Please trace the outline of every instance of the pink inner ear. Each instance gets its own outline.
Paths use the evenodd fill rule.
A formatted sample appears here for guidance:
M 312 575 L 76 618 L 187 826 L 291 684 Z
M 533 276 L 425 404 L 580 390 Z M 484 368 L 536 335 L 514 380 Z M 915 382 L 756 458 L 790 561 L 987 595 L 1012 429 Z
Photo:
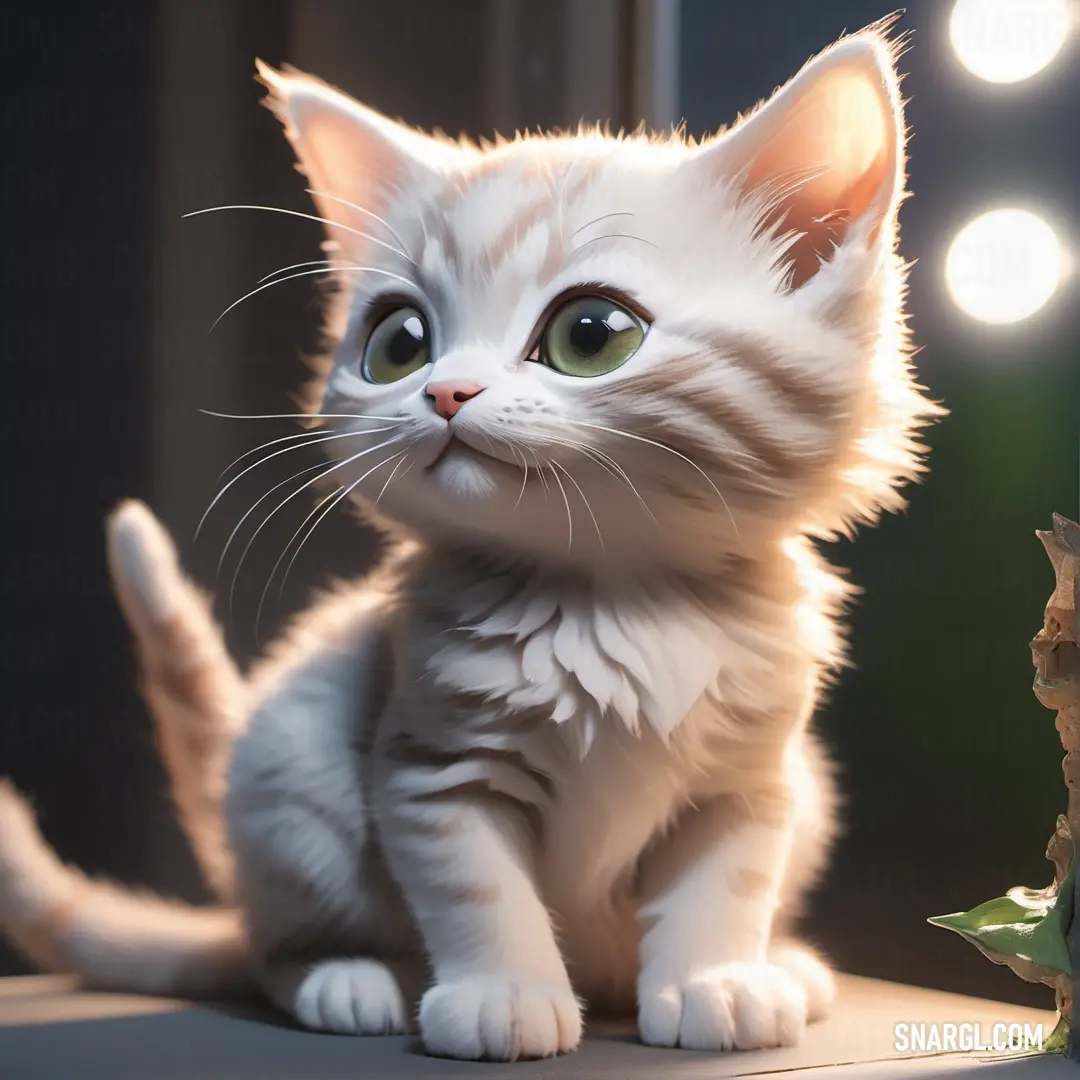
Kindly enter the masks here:
M 301 169 L 316 193 L 313 197 L 321 216 L 354 228 L 365 229 L 371 225 L 338 199 L 352 202 L 373 213 L 384 212 L 387 194 L 402 176 L 404 155 L 377 132 L 365 127 L 332 100 L 322 100 L 320 95 L 300 92 L 291 99 L 292 139 Z M 347 248 L 355 245 L 354 238 L 339 230 L 332 230 L 331 238 Z
M 847 69 L 824 74 L 778 122 L 761 150 L 754 156 L 748 171 L 748 186 L 781 193 L 770 220 L 781 221 L 781 232 L 795 231 L 804 234 L 790 250 L 795 287 L 816 274 L 822 259 L 829 256 L 832 244 L 842 240 L 850 224 L 874 206 L 880 216 L 871 226 L 871 240 L 875 239 L 888 207 L 890 173 L 895 169 L 896 137 L 878 72 Z
M 433 170 L 456 166 L 459 156 L 458 147 L 429 138 L 379 114 L 316 79 L 298 72 L 281 73 L 259 64 L 259 77 L 270 92 L 266 102 L 283 123 L 297 155 L 300 170 L 308 178 L 320 216 L 344 228 L 331 228 L 330 239 L 353 251 L 363 246 L 363 236 L 371 227 L 370 215 L 381 215 L 396 191 L 410 183 L 426 183 L 434 174 Z

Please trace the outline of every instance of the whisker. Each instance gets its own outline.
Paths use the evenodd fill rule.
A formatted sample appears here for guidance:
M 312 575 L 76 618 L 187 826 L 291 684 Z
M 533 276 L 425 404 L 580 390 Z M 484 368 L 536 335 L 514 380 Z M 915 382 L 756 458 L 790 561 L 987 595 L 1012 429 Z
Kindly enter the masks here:
M 529 473 L 527 464 L 523 464 L 523 481 L 518 496 L 512 509 L 516 511 L 520 505 L 524 495 L 527 485 Z
M 615 478 L 622 479 L 618 471 L 609 466 L 606 461 L 602 460 L 599 452 L 583 443 L 561 437 L 558 437 L 545 433 L 544 438 L 546 442 L 580 452 Z
M 252 204 L 232 204 L 205 208 L 183 214 L 181 218 L 189 218 L 213 212 L 229 210 L 255 210 L 278 213 L 320 223 L 329 227 L 337 228 L 362 238 L 370 240 L 404 257 L 411 263 L 412 259 L 403 251 L 401 251 L 361 230 L 356 229 L 339 222 L 317 215 L 284 208 Z M 390 229 L 391 234 L 401 243 L 400 238 Z M 388 228 L 386 223 L 378 220 Z
M 219 578 L 230 547 L 235 537 L 244 523 L 254 510 L 276 491 L 300 477 L 318 469 L 329 471 L 332 461 L 321 461 L 314 465 L 303 469 L 275 485 L 262 495 L 245 513 L 239 520 L 227 539 L 218 562 L 216 573 Z
M 374 506 L 377 507 L 382 497 L 385 493 L 398 470 L 405 461 L 408 454 L 408 447 L 404 454 L 397 463 L 384 484 L 374 502 Z
M 284 499 L 267 515 L 251 535 L 239 559 L 232 578 L 229 594 L 229 610 L 231 616 L 236 583 L 247 554 L 258 535 L 274 516 L 291 500 L 325 476 L 351 463 L 368 454 L 376 452 L 400 440 L 401 437 L 396 436 L 381 443 L 342 460 L 323 472 L 307 481 Z
M 557 438 L 549 435 L 545 437 L 556 443 L 577 451 L 594 460 L 611 475 L 626 484 L 644 510 L 655 524 L 659 527 L 659 522 L 622 466 L 611 456 L 595 447 L 565 438 Z
M 513 510 L 516 511 L 522 501 L 526 488 L 529 476 L 529 467 L 523 452 L 519 452 L 510 440 L 503 440 L 514 456 L 516 460 L 520 458 L 523 474 L 523 479 L 520 491 L 514 505 Z
M 331 193 L 310 189 L 305 189 L 306 193 L 316 196 L 324 197 L 350 208 L 369 217 L 384 227 L 387 231 L 397 242 L 402 250 L 398 252 L 415 266 L 415 261 L 405 252 L 408 246 L 398 233 L 391 227 L 387 221 L 372 211 Z
M 523 497 L 528 478 L 528 471 L 529 467 L 523 453 L 519 452 L 510 439 L 499 436 L 494 436 L 495 440 L 506 446 L 509 451 L 514 458 L 515 464 L 520 461 L 521 466 L 523 470 L 523 480 L 521 489 L 512 510 L 516 510 L 520 504 Z
M 631 212 L 613 212 L 606 213 L 595 218 L 581 226 L 572 233 L 572 237 L 594 225 L 601 221 L 620 216 L 637 216 Z
M 537 472 L 545 492 L 545 497 L 550 496 L 550 491 L 539 456 L 535 450 L 529 448 L 529 451 L 532 455 L 536 463 Z
M 259 283 L 265 282 L 271 278 L 287 271 L 309 266 L 331 266 L 338 260 L 328 259 L 322 260 L 310 260 L 289 265 L 278 269 L 258 279 Z
M 382 421 L 398 421 L 402 419 L 399 415 L 394 417 L 363 414 L 328 413 L 261 414 L 228 414 L 199 408 L 198 412 L 217 418 L 242 419 L 331 419 L 335 418 L 354 419 L 362 419 Z
M 275 564 L 264 588 L 257 611 L 255 630 L 257 639 L 261 615 L 266 597 L 278 568 L 293 543 L 310 518 L 332 498 L 333 502 L 325 507 L 303 537 L 293 554 L 284 572 L 279 591 L 279 598 L 282 593 L 292 568 L 301 550 L 324 518 L 337 505 L 370 475 L 389 462 L 408 454 L 407 448 L 380 461 L 351 484 L 343 485 L 332 495 L 323 499 L 307 517 L 289 540 Z
M 561 469 L 565 474 L 567 478 L 577 491 L 591 519 L 597 534 L 601 550 L 606 551 L 602 533 L 594 513 L 583 491 L 580 486 L 566 467 L 551 458 L 552 467 Z
M 548 459 L 547 464 L 552 467 L 552 476 L 559 488 L 566 508 L 568 525 L 568 538 L 567 551 L 569 552 L 572 546 L 573 532 L 572 514 L 569 501 L 564 487 L 556 472 L 552 461 Z
M 485 431 L 480 433 L 487 445 L 489 454 L 493 457 L 495 457 L 494 448 L 492 442 L 492 438 Z
M 330 492 L 317 501 L 287 542 L 272 568 L 271 573 L 267 581 L 261 601 L 265 596 L 282 561 L 288 553 L 294 541 L 307 524 L 329 500 L 342 493 L 347 489 L 349 483 L 342 483 L 334 491 Z M 284 578 L 279 587 L 278 596 L 279 600 L 283 593 L 285 585 Z M 262 604 L 260 601 L 259 611 L 261 614 Z M 258 616 L 256 622 L 256 633 L 257 635 Z
M 620 465 L 614 457 L 588 444 L 578 443 L 574 440 L 567 440 L 567 445 L 592 458 L 616 477 L 626 484 L 647 512 L 652 513 L 630 478 L 624 467 Z
M 570 421 L 576 425 L 602 431 L 653 446 L 659 449 L 672 454 L 688 464 L 702 476 L 722 503 L 731 521 L 737 540 L 742 543 L 737 523 L 727 502 L 723 495 L 709 476 L 690 458 L 671 447 L 643 436 L 603 426 L 580 421 Z
M 223 470 L 218 478 L 218 483 L 227 475 L 229 471 L 245 459 L 272 446 L 285 442 L 298 442 L 311 440 L 327 430 L 323 427 L 281 437 L 264 443 L 242 454 Z M 366 434 L 368 429 L 358 429 L 351 432 L 340 432 L 335 434 L 347 435 L 352 434 L 360 435 Z
M 253 469 L 275 457 L 293 450 L 323 442 L 345 437 L 352 433 L 336 433 L 311 440 L 305 443 L 294 445 L 275 451 L 244 469 L 221 488 L 202 516 L 195 531 L 194 540 L 197 540 L 208 516 L 220 499 L 236 482 Z M 379 433 L 385 431 L 389 431 L 401 426 L 400 422 L 390 427 L 369 429 L 364 434 Z
M 587 240 L 575 246 L 572 250 L 571 255 L 575 255 L 589 245 L 600 241 L 612 239 L 630 239 L 647 245 L 658 250 L 658 245 L 646 239 L 629 234 L 621 233 L 615 233 L 613 234 L 604 234 Z
M 229 305 L 215 320 L 207 333 L 211 333 L 226 315 L 246 300 L 269 288 L 282 283 L 307 276 L 350 271 L 359 271 L 380 274 L 410 285 L 414 284 L 406 277 L 380 268 L 365 266 L 342 265 L 302 271 L 277 278 L 259 285 Z

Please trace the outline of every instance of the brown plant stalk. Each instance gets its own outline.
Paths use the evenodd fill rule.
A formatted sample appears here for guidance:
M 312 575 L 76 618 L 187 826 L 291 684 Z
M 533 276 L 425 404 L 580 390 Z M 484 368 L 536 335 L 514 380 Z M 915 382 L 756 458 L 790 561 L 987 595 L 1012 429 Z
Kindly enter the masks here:
M 1057 712 L 1056 725 L 1065 752 L 1063 771 L 1068 793 L 1067 812 L 1059 817 L 1046 854 L 1055 866 L 1055 884 L 1064 883 L 1071 865 L 1080 866 L 1080 744 L 1080 608 L 1080 525 L 1055 513 L 1052 531 L 1036 531 L 1052 562 L 1057 584 L 1044 612 L 1044 626 L 1030 644 L 1036 673 L 1033 690 L 1040 703 Z M 1060 975 L 1055 983 L 1057 1007 L 1070 1026 L 1070 1057 L 1080 1062 L 1080 1039 L 1073 1018 L 1073 1003 L 1080 998 L 1076 985 L 1080 974 L 1080 921 L 1074 917 L 1067 936 L 1073 975 Z M 1080 912 L 1080 874 L 1074 874 L 1073 912 Z

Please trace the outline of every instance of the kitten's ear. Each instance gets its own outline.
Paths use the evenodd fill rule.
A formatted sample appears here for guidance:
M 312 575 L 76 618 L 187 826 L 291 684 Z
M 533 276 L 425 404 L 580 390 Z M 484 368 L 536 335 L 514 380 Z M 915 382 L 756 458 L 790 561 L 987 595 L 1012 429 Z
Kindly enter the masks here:
M 778 225 L 778 232 L 802 234 L 789 249 L 794 287 L 806 282 L 857 227 L 869 244 L 881 238 L 892 243 L 892 226 L 903 188 L 905 132 L 892 43 L 873 29 L 842 40 L 808 63 L 802 71 L 757 111 L 700 150 L 714 175 L 737 181 L 746 194 L 766 208 L 767 222 Z
M 270 91 L 264 103 L 278 116 L 295 151 L 301 172 L 308 178 L 318 211 L 323 217 L 346 227 L 329 231 L 330 238 L 349 247 L 349 228 L 371 231 L 371 218 L 356 207 L 380 215 L 395 192 L 421 186 L 459 165 L 465 151 L 450 143 L 432 138 L 389 119 L 317 79 L 294 70 L 278 71 L 257 60 L 257 78 Z

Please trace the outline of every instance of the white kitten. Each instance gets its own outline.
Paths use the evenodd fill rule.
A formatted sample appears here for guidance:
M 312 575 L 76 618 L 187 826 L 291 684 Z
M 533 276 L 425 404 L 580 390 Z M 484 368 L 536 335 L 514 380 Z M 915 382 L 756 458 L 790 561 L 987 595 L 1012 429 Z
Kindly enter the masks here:
M 180 573 L 170 542 L 143 506 L 127 503 L 111 519 L 111 559 L 120 599 L 134 628 L 182 822 L 225 908 L 193 911 L 89 881 L 54 858 L 13 790 L 0 791 L 0 923 L 36 962 L 110 987 L 205 995 L 250 981 L 310 1028 L 367 1034 L 418 1029 L 432 1053 L 513 1060 L 574 1049 L 582 1034 L 582 1011 L 634 1012 L 646 1043 L 718 1050 L 789 1044 L 830 1005 L 832 976 L 811 951 L 783 939 L 781 925 L 821 867 L 833 827 L 831 782 L 808 726 L 823 683 L 843 656 L 835 621 L 846 591 L 809 544 L 903 504 L 896 489 L 921 470 L 913 432 L 941 410 L 921 397 L 908 367 L 895 222 L 902 195 L 904 130 L 890 44 L 873 29 L 833 45 L 755 113 L 706 143 L 585 131 L 478 147 L 432 139 L 389 121 L 308 76 L 259 69 L 328 226 L 344 288 L 330 322 L 339 343 L 320 395 L 333 490 L 323 508 L 355 498 L 394 539 L 384 565 L 368 582 L 337 588 L 299 621 L 248 680 L 237 675 L 204 602 Z

